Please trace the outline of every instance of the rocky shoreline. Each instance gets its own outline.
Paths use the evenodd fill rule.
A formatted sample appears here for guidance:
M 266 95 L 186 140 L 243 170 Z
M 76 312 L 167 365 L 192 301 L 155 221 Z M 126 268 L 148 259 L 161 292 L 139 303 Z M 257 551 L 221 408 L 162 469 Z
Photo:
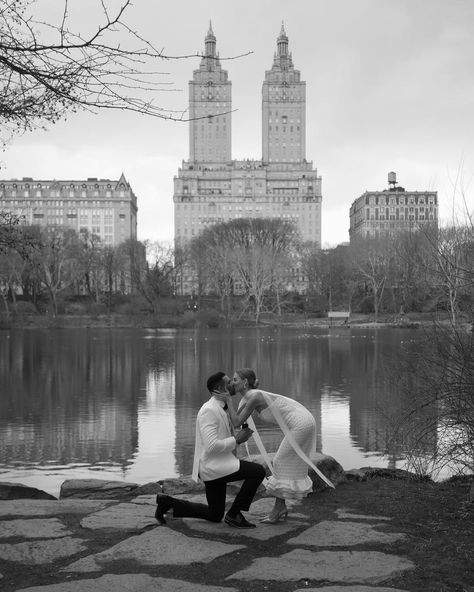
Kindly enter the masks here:
M 474 563 L 470 562 L 471 530 L 467 525 L 474 504 L 467 505 L 465 484 L 436 484 L 429 480 L 421 481 L 406 471 L 366 467 L 346 472 L 332 456 L 316 455 L 312 459 L 321 471 L 337 485 L 331 490 L 313 473 L 314 493 L 300 502 L 291 502 L 288 520 L 274 525 L 259 524 L 259 520 L 270 511 L 274 501 L 259 491 L 247 516 L 258 528 L 243 531 L 224 524 L 167 516 L 167 525 L 159 526 L 154 517 L 156 492 L 163 492 L 194 501 L 205 501 L 203 486 L 186 477 L 167 479 L 145 484 L 99 480 L 67 480 L 62 484 L 59 500 L 45 492 L 18 484 L 0 483 L 0 585 L 4 592 L 208 592 L 280 592 L 309 590 L 316 592 L 423 592 L 460 591 L 456 574 L 460 571 L 467 582 L 474 573 Z M 432 542 L 433 523 L 439 533 L 441 521 L 447 536 L 435 547 L 431 541 L 426 552 L 419 553 L 428 537 Z M 446 568 L 440 573 L 440 547 L 446 557 Z M 235 494 L 237 484 L 228 484 L 229 501 Z M 464 530 L 453 535 L 448 529 L 459 523 Z M 432 511 L 437 518 L 434 524 L 430 518 Z

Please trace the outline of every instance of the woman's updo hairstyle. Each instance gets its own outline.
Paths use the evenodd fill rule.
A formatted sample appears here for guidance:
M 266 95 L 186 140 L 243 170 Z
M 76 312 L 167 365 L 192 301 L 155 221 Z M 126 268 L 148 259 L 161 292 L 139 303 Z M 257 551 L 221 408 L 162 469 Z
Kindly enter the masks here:
M 236 372 L 240 377 L 242 380 L 246 379 L 248 383 L 248 388 L 251 389 L 257 388 L 258 382 L 255 372 L 251 369 L 249 368 L 246 368 L 238 370 Z

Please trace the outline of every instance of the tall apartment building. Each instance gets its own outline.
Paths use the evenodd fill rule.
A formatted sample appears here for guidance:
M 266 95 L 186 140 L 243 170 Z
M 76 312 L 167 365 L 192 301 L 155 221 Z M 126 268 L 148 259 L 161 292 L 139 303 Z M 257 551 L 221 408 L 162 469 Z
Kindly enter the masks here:
M 36 180 L 26 177 L 20 179 L 0 180 L 0 211 L 10 212 L 22 216 L 24 224 L 45 226 L 52 225 L 65 226 L 80 232 L 86 230 L 99 237 L 104 245 L 115 246 L 128 239 L 137 239 L 137 198 L 123 174 L 118 180 L 90 178 L 86 180 Z
M 438 201 L 437 192 L 429 191 L 409 191 L 397 184 L 396 172 L 389 172 L 388 177 L 389 188 L 382 191 L 367 191 L 353 202 L 350 209 L 350 227 L 349 232 L 351 241 L 357 238 L 374 238 L 383 237 L 398 232 L 411 230 L 427 223 L 438 226 Z
M 223 70 L 216 49 L 216 39 L 211 25 L 205 39 L 204 55 L 189 84 L 190 133 L 189 138 L 189 160 L 183 162 L 174 180 L 175 246 L 183 246 L 207 226 L 237 218 L 281 218 L 295 223 L 303 240 L 321 244 L 321 180 L 312 162 L 306 160 L 305 143 L 306 119 L 306 86 L 298 70 L 294 68 L 292 56 L 288 49 L 288 38 L 282 25 L 271 69 L 266 71 L 262 89 L 262 159 L 232 160 L 231 152 L 232 126 L 232 106 L 231 85 L 227 71 Z M 192 276 L 184 277 L 183 291 L 188 294 L 192 288 Z

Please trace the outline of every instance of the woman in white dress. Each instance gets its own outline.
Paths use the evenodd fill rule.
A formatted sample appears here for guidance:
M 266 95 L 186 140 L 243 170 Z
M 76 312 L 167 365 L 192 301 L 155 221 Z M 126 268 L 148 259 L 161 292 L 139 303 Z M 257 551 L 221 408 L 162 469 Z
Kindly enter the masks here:
M 264 422 L 279 425 L 284 433 L 284 437 L 271 463 L 272 474 L 265 484 L 268 494 L 275 497 L 275 504 L 271 513 L 261 521 L 273 524 L 286 519 L 288 515 L 286 499 L 302 499 L 312 491 L 312 481 L 308 474 L 308 464 L 312 467 L 330 487 L 335 487 L 314 466 L 309 458 L 316 446 L 316 422 L 311 412 L 298 402 L 290 398 L 258 389 L 258 382 L 254 371 L 249 368 L 235 371 L 231 384 L 235 392 L 243 396 L 236 413 L 230 395 L 225 398 L 232 423 L 236 427 L 247 421 L 252 422 L 251 428 L 255 429 L 250 415 L 256 411 Z

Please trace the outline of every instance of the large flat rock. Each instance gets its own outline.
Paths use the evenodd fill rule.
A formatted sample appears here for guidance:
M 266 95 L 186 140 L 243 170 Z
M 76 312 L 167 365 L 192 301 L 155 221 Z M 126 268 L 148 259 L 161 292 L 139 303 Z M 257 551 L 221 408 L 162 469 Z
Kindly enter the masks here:
M 48 516 L 66 514 L 86 514 L 97 511 L 107 506 L 111 502 L 92 500 L 38 500 L 28 500 L 23 499 L 19 500 L 9 500 L 0 502 L 0 517 L 11 516 Z
M 63 482 L 60 489 L 60 498 L 77 498 L 82 499 L 86 498 L 101 499 L 114 499 L 118 500 L 129 499 L 139 489 L 139 485 L 135 483 L 131 483 L 120 481 L 114 481 L 98 479 L 71 479 Z
M 188 527 L 197 533 L 212 537 L 216 535 L 220 537 L 224 536 L 230 539 L 234 539 L 243 537 L 247 539 L 263 541 L 271 539 L 278 536 L 290 534 L 301 527 L 303 523 L 292 521 L 282 522 L 275 524 L 260 524 L 248 512 L 245 517 L 250 521 L 256 524 L 256 528 L 250 529 L 240 529 L 231 527 L 223 522 L 219 523 L 214 523 L 196 519 L 186 519 L 186 523 Z
M 19 537 L 31 539 L 38 538 L 55 538 L 67 536 L 72 534 L 61 521 L 55 518 L 46 519 L 42 518 L 32 518 L 28 519 L 19 519 L 0 522 L 0 539 Z
M 329 582 L 378 584 L 416 566 L 412 562 L 404 558 L 379 552 L 353 551 L 326 551 L 318 552 L 302 549 L 298 549 L 277 557 L 257 558 L 249 568 L 238 571 L 227 578 L 229 580 L 237 580 L 252 581 L 256 580 L 279 581 L 298 581 L 303 579 Z
M 352 546 L 371 543 L 386 544 L 391 544 L 407 536 L 402 533 L 388 533 L 375 530 L 378 527 L 386 525 L 381 524 L 369 524 L 361 522 L 354 522 L 322 521 L 306 530 L 297 536 L 287 541 L 290 545 L 300 545 L 324 547 L 345 546 Z
M 56 584 L 23 588 L 15 592 L 129 592 L 237 592 L 236 588 L 197 584 L 174 579 L 155 577 L 145 574 L 125 574 L 123 575 L 104 575 L 98 578 L 90 579 L 84 579 Z
M 71 556 L 86 549 L 81 540 L 69 537 L 65 537 L 58 539 L 52 539 L 37 541 L 31 541 L 14 544 L 0 544 L 0 558 L 4 560 L 29 565 L 41 565 L 50 563 L 58 559 Z
M 228 544 L 200 538 L 190 537 L 166 527 L 157 527 L 138 536 L 129 537 L 125 540 L 102 552 L 81 559 L 67 567 L 64 571 L 91 572 L 100 570 L 105 566 L 116 561 L 133 560 L 138 564 L 144 566 L 175 565 L 188 565 L 192 563 L 208 563 L 219 557 L 244 548 L 244 545 Z
M 115 529 L 114 530 L 134 531 L 141 530 L 148 526 L 156 526 L 157 522 L 154 516 L 154 508 L 148 504 L 126 503 L 120 503 L 115 505 L 110 506 L 95 513 L 88 515 L 81 520 L 81 527 L 94 530 Z
M 198 532 L 207 536 L 225 536 L 231 539 L 243 537 L 256 540 L 264 541 L 282 535 L 289 534 L 307 524 L 305 515 L 296 512 L 297 505 L 293 503 L 289 508 L 289 517 L 287 521 L 283 521 L 275 524 L 266 524 L 260 522 L 263 517 L 269 514 L 274 504 L 274 498 L 262 498 L 252 504 L 249 512 L 244 512 L 247 519 L 257 526 L 253 529 L 238 529 L 230 527 L 224 522 L 216 523 L 195 519 L 183 519 L 188 527 L 194 531 Z

